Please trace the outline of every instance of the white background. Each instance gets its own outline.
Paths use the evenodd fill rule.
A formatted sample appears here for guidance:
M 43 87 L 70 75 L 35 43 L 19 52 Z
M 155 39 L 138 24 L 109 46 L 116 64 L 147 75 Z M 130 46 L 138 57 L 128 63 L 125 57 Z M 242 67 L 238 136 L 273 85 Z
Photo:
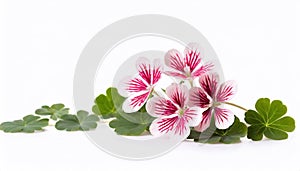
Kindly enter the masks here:
M 89 141 L 82 132 L 69 133 L 56 131 L 53 127 L 44 132 L 35 134 L 6 134 L 0 131 L 0 170 L 6 171 L 15 170 L 133 170 L 160 170 L 173 168 L 185 170 L 250 170 L 254 169 L 277 170 L 300 170 L 299 160 L 300 156 L 300 141 L 299 128 L 300 118 L 299 105 L 300 69 L 298 60 L 300 53 L 300 3 L 295 1 L 213 1 L 194 1 L 190 0 L 180 1 L 155 0 L 149 1 L 132 0 L 122 1 L 65 1 L 53 0 L 49 1 L 31 0 L 19 1 L 1 1 L 0 10 L 0 122 L 17 119 L 32 112 L 41 105 L 62 102 L 73 109 L 72 91 L 74 70 L 81 51 L 90 39 L 100 30 L 113 22 L 123 18 L 135 15 L 152 13 L 170 15 L 186 21 L 200 30 L 213 46 L 219 57 L 223 67 L 226 79 L 235 79 L 239 85 L 239 92 L 233 101 L 248 108 L 252 108 L 257 98 L 266 97 L 273 99 L 281 99 L 288 107 L 288 114 L 295 118 L 298 127 L 295 132 L 291 133 L 289 139 L 284 141 L 271 141 L 253 142 L 246 140 L 239 144 L 227 145 L 203 145 L 189 142 L 185 142 L 165 156 L 147 161 L 128 161 L 113 157 L 100 150 Z M 242 118 L 243 113 L 239 110 L 233 110 Z

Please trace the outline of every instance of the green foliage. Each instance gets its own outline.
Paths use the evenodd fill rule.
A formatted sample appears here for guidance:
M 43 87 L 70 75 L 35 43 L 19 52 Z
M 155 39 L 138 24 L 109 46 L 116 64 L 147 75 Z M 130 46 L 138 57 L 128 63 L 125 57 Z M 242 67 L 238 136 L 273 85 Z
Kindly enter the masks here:
M 138 112 L 132 113 L 125 113 L 122 109 L 122 103 L 124 102 L 125 98 L 121 96 L 118 92 L 116 88 L 112 87 L 107 89 L 106 94 L 107 95 L 101 94 L 95 99 L 95 104 L 93 107 L 93 112 L 98 115 L 105 119 L 111 118 L 115 118 L 111 121 L 110 120 L 109 126 L 114 129 L 117 134 L 122 135 L 140 135 L 147 130 L 150 124 L 154 119 L 154 118 L 149 115 L 146 111 L 145 107 L 142 107 Z
M 288 116 L 282 117 L 287 113 L 287 108 L 281 101 L 277 100 L 270 102 L 270 99 L 266 98 L 262 98 L 257 101 L 255 106 L 256 110 L 248 110 L 245 114 L 245 121 L 252 126 L 248 126 L 248 133 L 247 137 L 255 141 L 262 140 L 264 134 L 268 138 L 275 140 L 280 140 L 289 138 L 286 132 L 290 132 L 294 131 L 295 127 L 295 123 L 294 119 Z
M 227 129 L 222 130 L 220 129 L 216 129 L 214 125 L 209 127 L 208 129 L 201 133 L 196 131 L 192 129 L 188 138 L 186 139 L 194 139 L 195 142 L 208 143 L 223 143 L 227 144 L 236 143 L 240 142 L 240 138 L 246 136 L 247 132 L 247 126 L 243 123 L 236 117 L 235 118 L 234 123 Z
M 126 99 L 120 95 L 119 94 L 116 88 L 112 87 L 111 87 L 106 90 L 106 95 L 102 94 L 101 94 L 97 97 L 96 98 L 94 102 L 95 102 L 95 104 L 92 109 L 93 112 L 98 115 L 105 119 L 116 117 L 121 110 L 123 101 Z
M 24 119 L 21 120 L 17 120 L 9 122 L 3 122 L 0 126 L 0 130 L 2 130 L 5 132 L 10 133 L 23 132 L 28 133 L 32 133 L 38 130 L 42 130 L 44 128 L 42 127 L 48 126 L 48 123 L 49 119 L 40 119 L 40 116 L 28 115 L 22 118 Z
M 147 113 L 146 112 L 142 112 L 143 108 L 139 111 L 134 113 L 126 114 L 128 113 L 119 113 L 116 118 L 109 123 L 110 128 L 114 128 L 116 133 L 120 135 L 136 136 L 141 134 L 146 131 L 151 123 L 155 118 L 151 116 Z
M 39 109 L 38 109 L 34 112 L 38 115 L 50 115 L 50 118 L 54 120 L 58 120 L 57 119 L 62 117 L 64 115 L 69 113 L 69 108 L 65 108 L 65 105 L 60 103 L 58 104 L 54 104 L 50 107 L 45 105 L 46 106 L 43 106 Z
M 88 112 L 82 110 L 77 112 L 77 115 L 73 115 L 69 114 L 63 115 L 59 121 L 55 124 L 55 128 L 59 130 L 73 131 L 77 131 L 79 130 L 83 131 L 87 131 L 91 129 L 95 129 L 97 126 L 97 122 L 99 121 L 99 117 L 97 115 L 93 114 L 90 114 L 89 116 Z
M 50 116 L 51 119 L 56 120 L 55 128 L 59 130 L 74 131 L 87 131 L 96 128 L 99 120 L 99 116 L 104 119 L 113 119 L 109 122 L 109 126 L 119 135 L 134 136 L 140 135 L 149 130 L 149 126 L 155 118 L 148 114 L 144 105 L 139 111 L 132 113 L 125 113 L 122 109 L 122 105 L 125 99 L 118 92 L 116 88 L 111 87 L 106 90 L 106 94 L 101 94 L 94 100 L 95 104 L 91 110 L 96 114 L 90 114 L 87 112 L 82 110 L 77 112 L 77 114 L 69 114 L 69 108 L 65 108 L 65 105 L 60 103 L 49 106 L 43 106 L 35 111 L 35 114 L 45 116 Z M 255 106 L 256 110 L 248 110 L 245 114 L 245 120 L 250 126 L 248 127 L 236 117 L 233 124 L 227 129 L 222 130 L 216 128 L 213 123 L 208 129 L 203 132 L 198 132 L 192 129 L 187 139 L 192 139 L 196 142 L 207 143 L 223 143 L 228 144 L 240 142 L 242 137 L 248 136 L 247 137 L 255 141 L 262 140 L 263 136 L 271 139 L 278 140 L 287 139 L 288 135 L 287 132 L 292 132 L 295 128 L 295 122 L 293 118 L 288 116 L 284 116 L 287 112 L 287 108 L 281 101 L 277 100 L 270 102 L 270 99 L 266 98 L 262 98 L 257 101 Z M 43 118 L 33 115 L 28 115 L 22 118 L 24 119 L 0 123 L 0 130 L 9 133 L 21 132 L 30 133 L 43 130 L 44 127 L 48 126 L 49 119 Z

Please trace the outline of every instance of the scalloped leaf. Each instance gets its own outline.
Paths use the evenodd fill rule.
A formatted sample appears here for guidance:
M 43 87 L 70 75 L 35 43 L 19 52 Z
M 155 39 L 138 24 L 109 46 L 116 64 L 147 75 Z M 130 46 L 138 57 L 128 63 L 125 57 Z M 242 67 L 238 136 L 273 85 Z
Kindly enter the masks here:
M 248 128 L 248 133 L 247 137 L 255 141 L 263 140 L 263 135 L 269 139 L 278 140 L 283 140 L 289 138 L 287 132 L 292 132 L 295 128 L 295 121 L 292 117 L 284 116 L 287 112 L 287 108 L 281 101 L 277 100 L 270 102 L 270 99 L 266 98 L 259 98 L 255 105 L 256 110 L 248 110 L 245 114 L 245 121 L 250 125 Z

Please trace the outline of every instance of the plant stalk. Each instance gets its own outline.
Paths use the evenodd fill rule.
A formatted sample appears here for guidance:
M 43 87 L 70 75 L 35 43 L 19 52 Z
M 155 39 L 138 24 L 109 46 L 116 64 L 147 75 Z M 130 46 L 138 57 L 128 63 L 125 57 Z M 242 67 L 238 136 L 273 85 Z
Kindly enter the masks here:
M 222 102 L 225 104 L 233 106 L 238 108 L 247 112 L 248 110 L 245 108 L 236 104 L 229 102 Z

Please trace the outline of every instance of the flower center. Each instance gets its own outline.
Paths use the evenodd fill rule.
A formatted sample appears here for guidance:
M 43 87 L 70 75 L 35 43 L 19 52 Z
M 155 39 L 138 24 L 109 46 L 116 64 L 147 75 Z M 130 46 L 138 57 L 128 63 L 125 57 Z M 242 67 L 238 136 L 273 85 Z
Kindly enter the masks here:
M 221 105 L 223 103 L 217 102 L 213 102 L 211 105 L 211 107 L 217 107 Z
M 191 76 L 190 67 L 186 66 L 184 69 L 184 71 L 187 77 L 190 77 Z
M 152 91 L 153 91 L 154 86 L 153 85 L 149 85 L 147 88 L 147 90 Z
M 178 111 L 178 115 L 181 116 L 183 116 L 185 111 L 184 109 L 179 109 Z

